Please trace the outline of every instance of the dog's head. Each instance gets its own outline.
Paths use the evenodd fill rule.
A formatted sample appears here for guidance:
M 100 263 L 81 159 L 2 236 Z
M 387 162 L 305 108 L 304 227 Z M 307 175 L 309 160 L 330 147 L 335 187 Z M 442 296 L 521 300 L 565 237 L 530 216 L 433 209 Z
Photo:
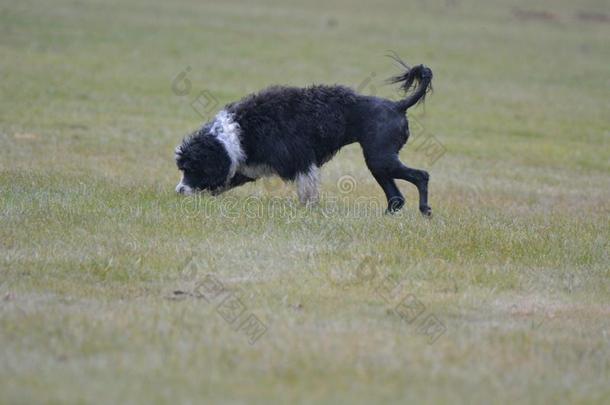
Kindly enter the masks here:
M 189 195 L 199 192 L 208 191 L 214 193 L 221 191 L 226 184 L 231 168 L 231 160 L 222 142 L 215 136 L 210 133 L 211 128 L 208 124 L 198 131 L 186 137 L 181 144 L 175 150 L 175 158 L 178 169 L 182 172 L 182 178 L 176 187 L 176 192 L 182 194 Z

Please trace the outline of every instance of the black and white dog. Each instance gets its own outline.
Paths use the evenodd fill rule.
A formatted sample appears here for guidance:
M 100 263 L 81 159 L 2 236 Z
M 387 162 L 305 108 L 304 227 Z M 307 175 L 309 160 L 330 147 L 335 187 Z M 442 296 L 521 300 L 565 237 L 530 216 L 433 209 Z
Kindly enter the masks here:
M 409 137 L 408 122 L 406 116 L 407 109 L 423 99 L 431 87 L 432 71 L 423 65 L 411 68 L 396 58 L 405 69 L 404 73 L 388 80 L 392 83 L 400 83 L 405 93 L 415 88 L 404 100 L 396 101 L 357 94 L 347 87 L 318 85 L 304 88 L 274 86 L 248 96 L 237 102 L 229 104 L 200 129 L 185 138 L 175 151 L 176 163 L 183 176 L 176 188 L 177 193 L 189 195 L 196 192 L 207 191 L 214 195 L 264 176 L 276 175 L 286 181 L 296 181 L 300 201 L 305 204 L 318 201 L 319 168 L 334 156 L 343 146 L 356 142 L 361 145 L 367 166 L 387 196 L 389 213 L 401 209 L 404 204 L 404 198 L 395 183 L 395 179 L 402 179 L 415 184 L 419 193 L 419 208 L 422 214 L 431 215 L 431 209 L 428 204 L 428 172 L 406 167 L 399 159 L 398 153 Z

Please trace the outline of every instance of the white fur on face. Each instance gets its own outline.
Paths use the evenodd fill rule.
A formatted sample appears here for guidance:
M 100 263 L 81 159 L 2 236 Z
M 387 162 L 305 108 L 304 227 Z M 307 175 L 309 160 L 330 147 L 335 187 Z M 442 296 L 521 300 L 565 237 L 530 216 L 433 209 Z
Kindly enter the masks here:
M 190 187 L 187 185 L 183 184 L 184 175 L 183 174 L 180 180 L 175 189 L 176 192 L 182 194 L 186 195 L 190 195 L 194 194 L 194 190 Z
M 297 193 L 302 204 L 314 203 L 318 201 L 319 197 L 319 193 L 318 189 L 320 177 L 319 172 L 319 168 L 314 164 L 312 164 L 307 172 L 298 174 L 296 178 L 297 186 Z
M 210 133 L 218 139 L 223 144 L 231 161 L 230 169 L 226 181 L 228 182 L 235 174 L 239 165 L 245 160 L 246 156 L 241 146 L 240 135 L 241 129 L 239 125 L 234 119 L 233 115 L 225 110 L 221 110 L 216 116 L 211 126 Z

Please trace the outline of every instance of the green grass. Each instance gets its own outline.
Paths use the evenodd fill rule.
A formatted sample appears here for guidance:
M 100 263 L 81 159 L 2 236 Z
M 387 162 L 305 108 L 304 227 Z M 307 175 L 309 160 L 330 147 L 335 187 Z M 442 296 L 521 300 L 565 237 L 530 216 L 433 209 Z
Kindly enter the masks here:
M 579 12 L 609 13 L 605 1 L 497 2 L 470 0 L 419 2 L 256 2 L 68 1 L 0 0 L 0 403 L 114 402 L 335 403 L 608 403 L 610 399 L 610 133 L 609 106 L 610 24 L 579 19 Z M 433 68 L 435 91 L 424 106 L 413 110 L 422 137 L 432 136 L 447 149 L 435 163 L 411 141 L 401 154 L 405 163 L 430 170 L 432 220 L 419 216 L 414 186 L 400 184 L 409 201 L 401 215 L 382 216 L 383 194 L 366 169 L 358 146 L 349 146 L 323 169 L 323 200 L 317 208 L 298 207 L 292 188 L 272 179 L 243 187 L 216 199 L 183 199 L 172 193 L 179 176 L 173 161 L 173 147 L 203 120 L 189 105 L 202 89 L 210 92 L 221 105 L 270 84 L 343 83 L 385 97 L 396 97 L 395 88 L 381 83 L 396 71 L 384 54 L 391 48 L 411 63 L 425 63 Z M 240 299 L 268 328 L 255 344 L 221 317 L 214 305 L 197 294 L 209 272 Z M 411 293 L 425 310 L 412 324 L 399 316 L 395 305 Z M 417 325 L 432 314 L 447 328 L 432 345 Z M 189 66 L 190 95 L 174 95 L 171 81 Z M 523 19 L 523 10 L 549 12 L 550 18 Z M 399 284 L 389 296 L 381 291 L 389 279 Z

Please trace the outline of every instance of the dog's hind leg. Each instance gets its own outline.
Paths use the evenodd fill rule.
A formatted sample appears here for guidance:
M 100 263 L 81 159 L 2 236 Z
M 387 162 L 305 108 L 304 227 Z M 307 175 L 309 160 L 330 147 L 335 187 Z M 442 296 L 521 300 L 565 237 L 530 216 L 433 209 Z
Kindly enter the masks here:
M 405 204 L 405 199 L 396 185 L 394 180 L 389 176 L 382 174 L 376 173 L 378 174 L 373 173 L 374 177 L 378 183 L 382 188 L 386 196 L 388 202 L 387 213 L 393 213 L 400 210 Z
M 319 168 L 313 163 L 306 172 L 300 173 L 297 175 L 295 180 L 297 184 L 297 192 L 300 202 L 306 205 L 318 202 L 319 198 L 319 185 L 320 179 Z
M 422 214 L 426 216 L 430 216 L 432 212 L 428 204 L 428 189 L 429 175 L 426 171 L 410 168 L 406 166 L 396 157 L 391 174 L 393 178 L 403 179 L 413 184 L 417 187 L 419 195 L 419 209 Z
M 400 210 L 404 205 L 405 201 L 403 196 L 396 185 L 393 179 L 402 179 L 410 182 L 417 187 L 419 194 L 419 208 L 421 213 L 427 216 L 431 215 L 431 209 L 428 205 L 428 184 L 429 176 L 427 172 L 407 167 L 401 162 L 396 154 L 387 153 L 381 154 L 377 154 L 365 153 L 365 158 L 367 165 L 374 177 L 382 188 L 386 196 L 388 203 L 387 213 L 391 213 Z
M 388 202 L 387 213 L 392 213 L 398 211 L 404 206 L 405 200 L 395 183 L 392 173 L 392 160 L 385 155 L 379 156 L 378 155 L 367 153 L 365 149 L 365 159 L 367 166 L 384 192 Z

